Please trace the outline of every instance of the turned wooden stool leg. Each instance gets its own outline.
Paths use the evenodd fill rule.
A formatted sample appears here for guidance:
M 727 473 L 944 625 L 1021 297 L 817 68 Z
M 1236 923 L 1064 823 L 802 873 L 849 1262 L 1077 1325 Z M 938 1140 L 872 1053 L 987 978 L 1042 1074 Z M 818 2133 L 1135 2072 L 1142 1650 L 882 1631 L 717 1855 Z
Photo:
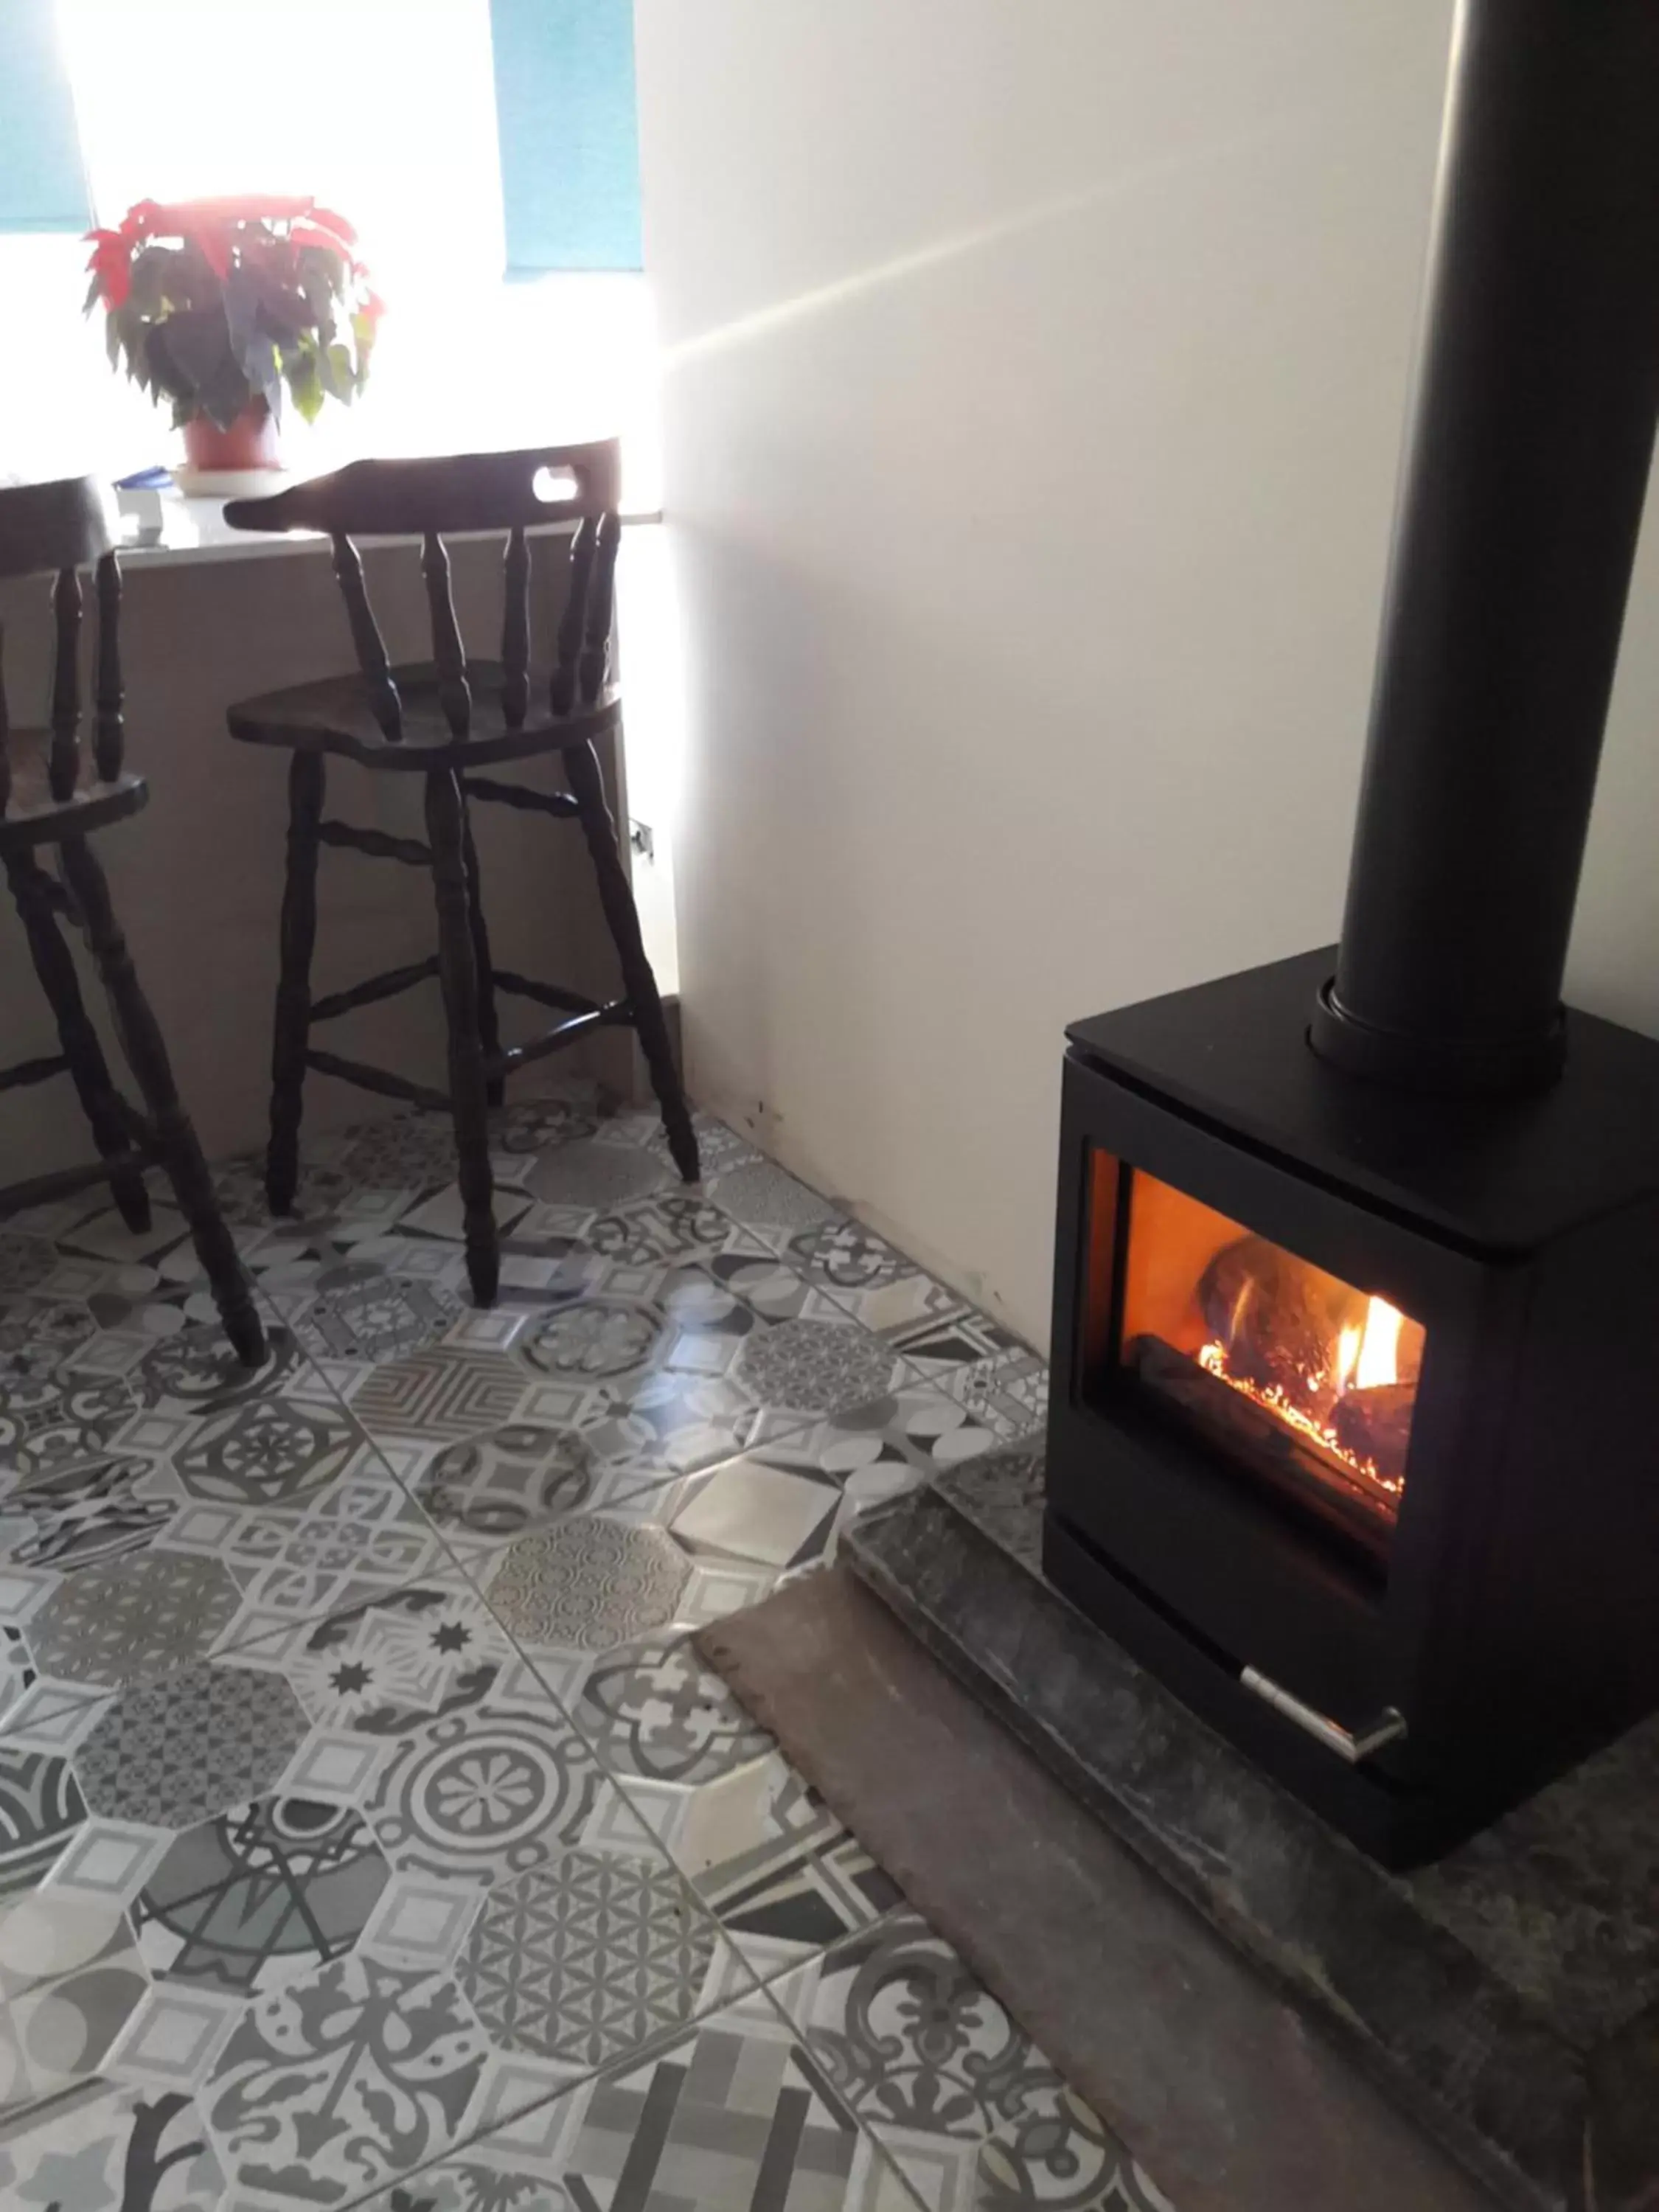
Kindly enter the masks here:
M 470 914 L 465 811 L 459 783 L 453 770 L 432 771 L 426 778 L 425 808 L 439 928 L 441 981 L 447 1018 L 450 1097 L 456 1143 L 468 1273 L 475 1297 L 482 1307 L 494 1304 L 498 1285 L 499 1251 L 493 1212 L 487 1107 L 487 1073 L 481 1037 L 477 968 Z
M 132 1149 L 123 1112 L 99 1038 L 88 1015 L 72 957 L 58 927 L 58 896 L 50 877 L 27 856 L 17 856 L 6 862 L 10 890 L 25 928 L 35 970 L 54 1016 L 63 1052 L 100 1155 L 108 1160 Z M 111 1176 L 111 1188 L 123 1220 L 131 1230 L 141 1233 L 151 1225 L 150 1205 L 142 1174 L 131 1169 Z
M 479 1035 L 485 1060 L 491 1060 L 501 1049 L 491 951 L 483 908 L 481 878 L 469 808 L 463 795 L 463 853 L 467 878 L 469 926 L 474 951 L 479 1013 Z M 501 1107 L 505 1095 L 505 1081 L 500 1075 L 489 1075 L 486 1084 L 487 1105 L 493 1109 Z
M 686 1182 L 696 1182 L 701 1172 L 697 1141 L 674 1060 L 660 999 L 641 939 L 636 908 L 617 844 L 616 827 L 607 806 L 597 754 L 591 741 L 566 749 L 564 757 L 572 793 L 576 799 L 606 921 L 621 963 L 626 994 L 662 1115 L 672 1158 Z
M 198 1139 L 179 1097 L 161 1032 L 140 986 L 128 948 L 113 912 L 102 869 L 83 837 L 70 837 L 62 845 L 63 866 L 98 969 L 109 995 L 118 1036 L 147 1109 L 161 1164 L 171 1182 L 233 1347 L 246 1365 L 257 1365 L 264 1357 L 264 1338 L 232 1239 L 222 1218 Z
M 294 1209 L 299 1172 L 298 1138 L 301 1117 L 310 1018 L 310 969 L 316 931 L 316 884 L 319 826 L 325 793 L 325 763 L 321 755 L 295 751 L 290 762 L 287 871 L 280 925 L 280 967 L 274 1026 L 270 1126 L 266 1166 L 266 1195 L 272 1214 L 287 1215 Z

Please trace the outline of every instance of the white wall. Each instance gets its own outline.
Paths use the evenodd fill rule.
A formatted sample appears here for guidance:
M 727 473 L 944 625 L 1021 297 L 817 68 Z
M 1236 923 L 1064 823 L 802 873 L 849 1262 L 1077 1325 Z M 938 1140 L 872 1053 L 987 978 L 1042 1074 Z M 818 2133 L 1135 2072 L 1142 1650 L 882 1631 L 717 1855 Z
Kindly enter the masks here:
M 693 1088 L 1040 1342 L 1046 1335 L 1060 1035 L 1066 1020 L 1331 939 L 1340 918 L 1447 54 L 1448 0 L 636 0 L 649 266 L 668 355 L 666 494 L 692 667 L 690 750 L 678 854 L 682 969 Z M 1571 976 L 1583 1000 L 1659 1030 L 1659 874 L 1650 860 L 1659 782 L 1659 584 L 1648 551 L 1614 718 Z

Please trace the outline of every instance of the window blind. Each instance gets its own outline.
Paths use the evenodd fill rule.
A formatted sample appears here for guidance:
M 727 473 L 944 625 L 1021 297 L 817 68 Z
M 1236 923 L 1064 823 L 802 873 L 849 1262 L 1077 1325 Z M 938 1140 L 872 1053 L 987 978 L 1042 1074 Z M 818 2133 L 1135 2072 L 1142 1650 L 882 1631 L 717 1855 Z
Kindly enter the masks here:
M 52 0 L 5 0 L 0 6 L 0 232 L 82 232 L 91 225 L 91 212 L 81 155 L 73 99 L 58 33 Z
M 638 270 L 642 264 L 631 0 L 491 0 L 490 15 L 508 276 L 532 276 L 550 270 Z

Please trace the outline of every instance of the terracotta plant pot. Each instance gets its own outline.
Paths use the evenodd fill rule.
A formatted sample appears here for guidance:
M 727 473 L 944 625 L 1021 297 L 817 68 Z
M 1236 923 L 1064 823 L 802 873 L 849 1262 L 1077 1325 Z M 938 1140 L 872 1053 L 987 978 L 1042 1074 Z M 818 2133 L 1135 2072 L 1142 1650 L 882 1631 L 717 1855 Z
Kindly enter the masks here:
M 255 401 L 222 430 L 204 415 L 185 422 L 183 434 L 187 464 L 193 471 L 218 473 L 244 471 L 270 471 L 281 466 L 279 433 L 267 404 L 263 398 Z

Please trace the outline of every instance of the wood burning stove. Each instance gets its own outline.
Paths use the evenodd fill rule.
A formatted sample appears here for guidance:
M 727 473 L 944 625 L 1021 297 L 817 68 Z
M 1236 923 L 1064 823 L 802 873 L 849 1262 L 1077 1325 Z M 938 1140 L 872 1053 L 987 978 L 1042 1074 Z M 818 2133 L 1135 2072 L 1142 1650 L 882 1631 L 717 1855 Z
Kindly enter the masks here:
M 1459 14 L 1419 356 L 1342 944 L 1078 1024 L 1069 1032 L 1062 1125 L 1045 1560 L 1050 1577 L 1213 1723 L 1367 1849 L 1396 1864 L 1446 1848 L 1659 1702 L 1659 1043 L 1560 1006 L 1562 971 L 1659 405 L 1659 7 L 1651 0 L 1463 0 Z

